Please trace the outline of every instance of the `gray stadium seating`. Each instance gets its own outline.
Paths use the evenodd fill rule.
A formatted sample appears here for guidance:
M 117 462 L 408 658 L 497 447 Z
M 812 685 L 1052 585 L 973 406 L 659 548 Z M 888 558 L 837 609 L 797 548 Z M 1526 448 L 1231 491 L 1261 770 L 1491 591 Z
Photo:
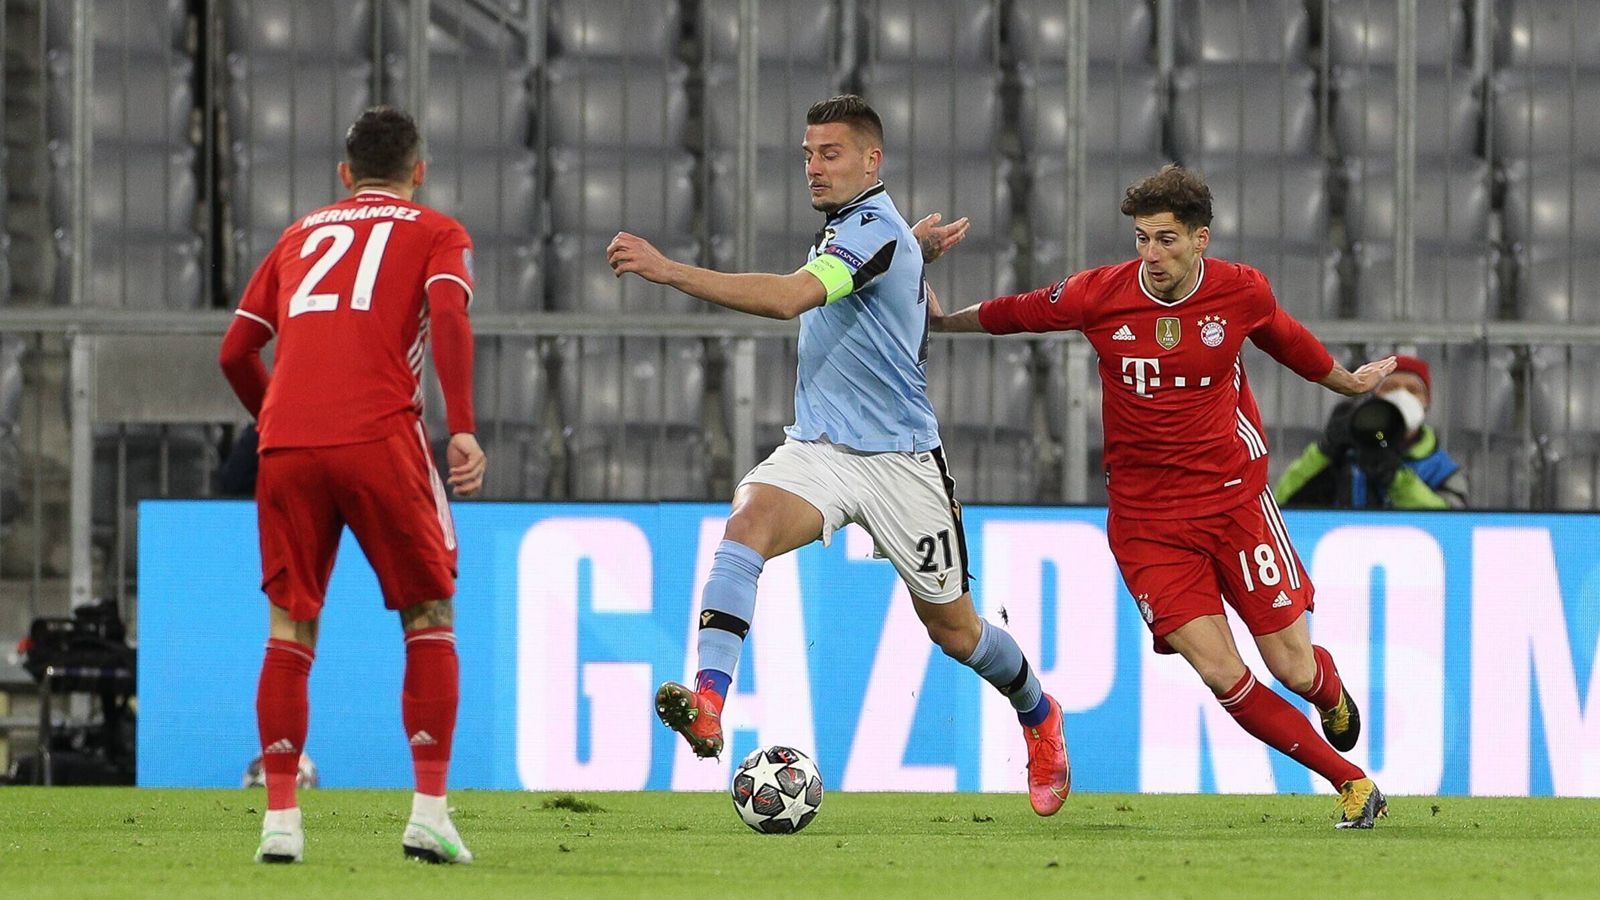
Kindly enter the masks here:
M 601 150 L 585 152 L 574 148 L 561 148 L 550 155 L 551 183 L 550 203 L 552 217 L 565 228 L 598 232 L 625 226 L 628 230 L 666 240 L 689 232 L 694 212 L 694 160 L 685 153 L 623 153 Z
M 553 310 L 604 313 L 697 313 L 707 311 L 710 305 L 672 289 L 648 283 L 636 277 L 618 279 L 605 259 L 605 248 L 615 232 L 562 233 L 558 230 L 550 243 L 548 285 L 550 306 Z M 694 259 L 696 246 L 681 240 L 658 243 L 661 250 L 676 259 Z
M 1330 211 L 1325 169 L 1319 159 L 1286 159 L 1273 165 L 1254 165 L 1247 159 L 1221 157 L 1213 165 L 1197 159 L 1195 165 L 1203 174 L 1213 195 L 1213 220 L 1211 228 L 1214 241 L 1231 238 L 1264 239 L 1313 244 L 1326 240 Z
M 1212 63 L 1287 63 L 1291 69 L 1305 61 L 1311 22 L 1303 5 L 1272 0 L 1226 0 L 1220 3 L 1202 0 L 1178 0 L 1176 36 L 1179 58 L 1187 62 Z
M 1496 22 L 1500 25 L 1496 58 L 1513 67 L 1545 67 L 1564 71 L 1575 65 L 1582 69 L 1600 68 L 1600 7 L 1586 0 L 1501 0 L 1497 4 Z
M 915 154 L 918 158 L 930 154 L 997 154 L 1002 120 L 999 71 L 990 69 L 960 69 L 925 65 L 917 67 L 901 66 L 874 66 L 863 75 L 864 95 L 883 119 L 887 154 Z
M 643 59 L 668 57 L 673 53 L 680 37 L 681 24 L 676 4 L 644 0 L 550 0 L 548 24 L 552 55 Z
M 1086 117 L 1091 126 L 1085 129 L 1085 152 L 1096 154 L 1159 152 L 1161 146 L 1163 89 L 1156 69 L 1152 66 L 1127 67 L 1122 70 L 1104 66 L 1090 69 L 1086 97 Z M 1024 153 L 1058 157 L 1066 147 L 1068 135 L 1068 109 L 1063 70 L 1044 68 L 1023 75 L 1020 135 Z
M 530 499 L 547 497 L 552 466 L 550 443 L 552 438 L 544 422 L 549 393 L 543 346 L 537 339 L 507 336 L 491 341 L 480 338 L 475 356 L 475 409 L 479 422 L 479 438 L 486 441 L 485 450 L 491 461 L 486 478 L 486 494 L 496 499 Z
M 1175 74 L 1171 135 L 1173 151 L 1182 159 L 1243 153 L 1257 156 L 1310 157 L 1317 152 L 1317 124 L 1316 77 L 1313 71 L 1297 64 L 1281 70 L 1277 65 L 1254 66 L 1214 65 L 1182 69 Z
M 1508 241 L 1526 243 L 1531 245 L 1564 244 L 1573 239 L 1593 241 L 1600 232 L 1600 203 L 1585 202 L 1584 190 L 1600 183 L 1600 158 L 1592 162 L 1571 162 L 1564 160 L 1550 160 L 1538 163 L 1517 162 L 1506 167 L 1506 193 L 1504 207 L 1505 235 Z
M 994 64 L 998 59 L 996 3 L 991 0 L 861 0 L 862 12 L 868 24 L 868 53 L 874 59 L 885 62 L 936 62 L 976 68 Z
M 1127 187 L 1139 179 L 1157 171 L 1166 160 L 1156 155 L 1118 155 L 1091 157 L 1087 167 L 1084 185 L 1085 267 L 1113 264 L 1135 257 L 1131 219 L 1120 213 L 1119 207 Z M 1068 201 L 1065 173 L 1060 157 L 1042 156 L 1034 164 L 1030 173 L 1032 184 L 1027 194 L 1033 237 L 1033 276 L 1022 287 L 1026 289 L 1064 277 L 1066 263 L 1062 242 Z
M 1402 316 L 1394 292 L 1394 265 L 1392 244 L 1381 241 L 1369 244 L 1357 244 L 1354 253 L 1356 268 L 1354 288 L 1357 316 L 1368 320 L 1401 319 L 1436 321 L 1482 321 L 1496 317 L 1500 286 L 1498 254 L 1485 243 L 1472 244 L 1418 241 L 1414 253 L 1414 286 L 1408 315 Z
M 1493 79 L 1494 111 L 1490 138 L 1494 150 L 1499 156 L 1513 158 L 1540 157 L 1600 157 L 1600 118 L 1592 114 L 1600 105 L 1600 77 L 1582 77 L 1571 79 L 1567 71 L 1532 71 L 1513 70 L 1500 72 Z
M 926 368 L 930 398 L 938 415 L 946 458 L 956 483 L 956 498 L 965 501 L 998 502 L 1030 502 L 1038 499 L 1040 449 L 1033 434 L 1033 405 L 1036 394 L 1033 344 L 1022 341 L 991 342 L 981 347 L 966 341 L 939 340 L 930 344 L 930 357 Z
M 1155 45 L 1155 19 L 1151 4 L 1142 0 L 1091 0 L 1089 5 L 1087 42 L 1091 64 L 1112 62 L 1141 63 L 1153 61 Z M 1054 0 L 1013 0 L 1009 7 L 1010 17 L 1008 32 L 1012 49 L 1025 64 L 1063 62 L 1068 58 L 1066 5 Z
M 797 74 L 804 70 L 826 71 L 832 68 L 842 44 L 840 37 L 840 15 L 835 1 L 824 0 L 814 3 L 759 3 L 757 26 L 757 52 L 761 63 L 777 65 L 792 64 Z M 728 64 L 736 60 L 739 37 L 738 0 L 701 0 L 700 32 L 706 55 L 714 64 Z
M 1413 122 L 1415 147 L 1418 157 L 1470 156 L 1478 150 L 1483 112 L 1477 96 L 1478 82 L 1464 68 L 1447 71 L 1429 69 L 1417 73 L 1417 91 Z M 1337 82 L 1338 101 L 1333 106 L 1333 129 L 1340 152 L 1347 157 L 1386 157 L 1392 160 L 1396 141 L 1395 104 L 1396 87 L 1392 68 L 1362 71 L 1354 70 L 1342 73 Z
M 704 496 L 706 486 L 708 453 L 701 425 L 704 380 L 703 347 L 698 339 L 587 338 L 559 340 L 557 349 L 560 365 L 558 400 L 564 425 L 574 496 L 614 499 L 663 499 Z
M 1416 174 L 1413 214 L 1415 232 L 1419 240 L 1482 244 L 1489 238 L 1491 174 L 1487 163 L 1469 158 L 1426 161 Z M 1391 240 L 1394 232 L 1395 193 L 1392 161 L 1375 160 L 1362 167 L 1353 168 L 1347 193 L 1346 230 L 1352 240 L 1374 242 Z
M 669 60 L 625 67 L 596 60 L 577 61 L 564 58 L 551 61 L 548 71 L 548 137 L 553 147 L 585 145 L 634 148 L 682 146 L 687 136 L 688 96 L 686 92 L 687 72 L 681 63 Z
M 1516 304 L 1519 318 L 1537 322 L 1560 323 L 1600 324 L 1600 304 L 1595 301 L 1593 286 L 1600 283 L 1600 243 L 1591 240 L 1568 243 L 1558 241 L 1519 249 L 1519 265 L 1516 277 Z
M 1343 67 L 1393 67 L 1396 62 L 1397 4 L 1383 0 L 1328 0 L 1328 14 L 1324 38 L 1331 63 Z M 1443 67 L 1448 64 L 1465 62 L 1468 43 L 1468 20 L 1461 0 L 1418 0 L 1415 56 L 1419 65 L 1425 67 Z

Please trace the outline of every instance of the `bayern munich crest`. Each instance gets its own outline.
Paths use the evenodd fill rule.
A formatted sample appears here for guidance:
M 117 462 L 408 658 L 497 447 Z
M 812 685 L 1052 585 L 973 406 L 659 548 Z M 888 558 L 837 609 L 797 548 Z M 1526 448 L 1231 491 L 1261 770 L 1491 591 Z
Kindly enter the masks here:
M 1154 618 L 1153 610 L 1148 601 L 1148 594 L 1139 594 L 1137 599 L 1139 608 L 1141 615 L 1148 624 L 1153 624 Z
M 1225 332 L 1226 320 L 1216 316 L 1205 316 L 1200 323 L 1200 337 L 1203 344 L 1208 347 L 1214 348 L 1222 344 L 1225 338 Z

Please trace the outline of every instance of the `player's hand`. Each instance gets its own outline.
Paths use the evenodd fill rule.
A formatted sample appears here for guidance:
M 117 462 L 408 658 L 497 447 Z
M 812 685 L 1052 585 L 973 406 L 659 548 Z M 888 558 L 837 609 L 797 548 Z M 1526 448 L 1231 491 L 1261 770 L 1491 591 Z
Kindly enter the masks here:
M 925 263 L 931 263 L 961 242 L 970 227 L 970 219 L 963 217 L 947 225 L 939 225 L 943 217 L 938 213 L 933 213 L 918 221 L 911 230 L 919 243 Z
M 1383 359 L 1364 364 L 1351 374 L 1351 395 L 1364 394 L 1373 391 L 1383 379 L 1394 371 L 1396 364 L 1396 357 L 1390 356 Z
M 607 261 L 618 277 L 628 273 L 638 274 L 648 281 L 660 284 L 666 282 L 674 263 L 647 240 L 626 232 L 619 232 L 607 246 Z
M 486 456 L 472 433 L 458 433 L 451 436 L 446 452 L 449 469 L 448 481 L 457 496 L 466 497 L 476 494 L 482 486 L 487 464 Z

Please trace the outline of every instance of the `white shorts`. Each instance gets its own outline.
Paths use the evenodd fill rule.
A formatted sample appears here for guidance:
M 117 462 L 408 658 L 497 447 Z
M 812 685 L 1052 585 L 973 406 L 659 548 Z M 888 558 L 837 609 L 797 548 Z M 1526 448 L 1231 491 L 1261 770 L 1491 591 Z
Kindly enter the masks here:
M 877 556 L 890 560 L 913 596 L 931 603 L 951 603 L 968 591 L 967 555 L 959 503 L 953 499 L 953 485 L 940 451 L 864 453 L 824 441 L 797 441 L 790 438 L 747 474 L 741 483 L 766 483 L 802 497 L 820 511 L 823 517 L 822 542 L 827 545 L 836 530 L 851 522 L 861 525 L 874 539 Z

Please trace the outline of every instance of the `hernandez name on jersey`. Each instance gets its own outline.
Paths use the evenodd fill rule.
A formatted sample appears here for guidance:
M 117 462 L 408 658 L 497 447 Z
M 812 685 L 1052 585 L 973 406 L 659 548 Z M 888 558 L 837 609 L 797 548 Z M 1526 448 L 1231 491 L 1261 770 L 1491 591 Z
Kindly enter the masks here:
M 1051 286 L 985 302 L 978 313 L 984 330 L 997 334 L 1081 330 L 1099 355 L 1108 493 L 1112 505 L 1126 515 L 1159 518 L 1205 515 L 1238 506 L 1260 494 L 1267 484 L 1267 442 L 1239 353 L 1246 338 L 1309 381 L 1323 378 L 1332 370 L 1333 359 L 1308 331 L 1279 306 L 1264 275 L 1252 267 L 1227 261 L 1202 259 L 1195 288 L 1179 299 L 1164 300 L 1146 289 L 1139 260 L 1083 271 Z

